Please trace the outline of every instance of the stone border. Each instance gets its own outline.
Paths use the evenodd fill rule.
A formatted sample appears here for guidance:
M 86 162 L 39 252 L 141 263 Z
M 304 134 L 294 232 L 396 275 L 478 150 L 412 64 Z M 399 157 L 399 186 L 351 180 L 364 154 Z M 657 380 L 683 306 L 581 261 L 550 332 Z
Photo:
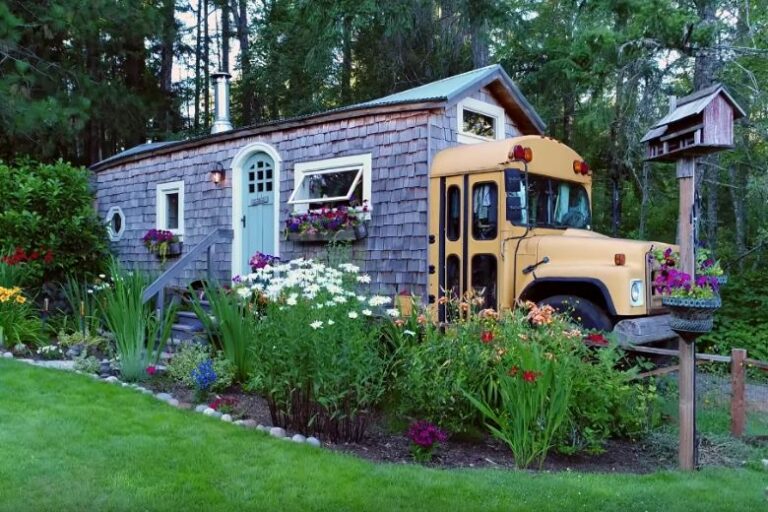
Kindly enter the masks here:
M 99 381 L 137 390 L 142 394 L 151 395 L 157 399 L 175 408 L 188 409 L 180 401 L 169 393 L 163 392 L 156 393 L 138 384 L 122 382 L 115 376 L 110 376 L 103 378 L 95 374 L 87 374 L 73 369 L 74 362 L 69 360 L 37 360 L 20 358 L 15 360 L 35 366 L 73 372 L 77 374 L 88 375 Z M 234 420 L 230 414 L 224 414 L 211 408 L 206 404 L 200 404 L 189 410 L 241 427 L 258 430 L 274 437 L 297 443 L 310 445 L 316 447 L 322 447 L 322 442 L 314 436 L 306 437 L 298 432 L 290 437 L 284 428 L 258 424 L 252 419 L 244 419 Z M 10 351 L 2 354 L 2 358 L 14 358 Z

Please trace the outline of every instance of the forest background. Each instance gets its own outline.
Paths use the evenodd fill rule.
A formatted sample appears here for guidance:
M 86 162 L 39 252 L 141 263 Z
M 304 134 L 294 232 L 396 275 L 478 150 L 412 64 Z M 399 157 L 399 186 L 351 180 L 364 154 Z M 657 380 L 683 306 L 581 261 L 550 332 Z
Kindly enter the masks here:
M 501 63 L 548 125 L 548 134 L 565 142 L 582 154 L 594 170 L 594 229 L 609 235 L 674 242 L 676 234 L 677 185 L 671 165 L 644 163 L 641 136 L 668 110 L 669 96 L 680 96 L 721 81 L 749 114 L 737 124 L 735 149 L 699 161 L 700 242 L 713 249 L 732 278 L 721 326 L 710 342 L 723 346 L 743 340 L 768 354 L 768 276 L 760 270 L 768 263 L 768 0 L 130 0 L 13 0 L 0 2 L 0 158 L 10 162 L 24 155 L 45 162 L 61 159 L 86 166 L 146 140 L 172 140 L 207 134 L 212 120 L 210 75 L 221 68 L 234 73 L 232 113 L 237 127 L 329 109 L 378 97 L 493 63 Z

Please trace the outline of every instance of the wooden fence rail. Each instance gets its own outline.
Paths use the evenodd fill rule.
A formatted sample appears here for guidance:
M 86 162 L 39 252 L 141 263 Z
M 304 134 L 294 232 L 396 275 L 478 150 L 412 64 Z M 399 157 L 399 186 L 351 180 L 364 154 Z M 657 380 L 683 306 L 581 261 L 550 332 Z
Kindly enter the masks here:
M 733 348 L 730 356 L 704 353 L 696 353 L 695 358 L 698 365 L 705 362 L 730 363 L 731 385 L 731 432 L 733 436 L 739 437 L 743 435 L 746 422 L 746 402 L 745 398 L 746 380 L 746 367 L 755 367 L 768 370 L 768 362 L 749 358 L 745 349 Z M 676 357 L 680 355 L 678 350 L 633 345 L 622 347 L 626 350 L 639 353 Z M 663 375 L 679 371 L 680 365 L 673 365 L 638 374 L 636 378 L 642 378 Z

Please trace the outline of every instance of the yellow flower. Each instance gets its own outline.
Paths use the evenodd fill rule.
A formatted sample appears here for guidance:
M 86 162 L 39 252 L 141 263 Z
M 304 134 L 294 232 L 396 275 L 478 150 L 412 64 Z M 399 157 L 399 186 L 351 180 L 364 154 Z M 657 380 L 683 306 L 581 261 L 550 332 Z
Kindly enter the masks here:
M 17 295 L 15 299 L 16 302 L 20 304 L 24 304 L 26 302 L 26 298 L 20 295 Z

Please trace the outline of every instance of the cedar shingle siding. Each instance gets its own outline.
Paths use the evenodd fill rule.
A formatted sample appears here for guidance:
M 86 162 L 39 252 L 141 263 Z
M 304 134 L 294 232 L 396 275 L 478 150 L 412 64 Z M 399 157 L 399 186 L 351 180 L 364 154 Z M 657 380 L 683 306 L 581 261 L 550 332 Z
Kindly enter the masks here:
M 191 247 L 217 227 L 232 228 L 231 161 L 240 149 L 256 141 L 272 145 L 282 159 L 280 170 L 280 227 L 282 231 L 294 182 L 293 169 L 295 163 L 367 153 L 372 153 L 372 196 L 373 210 L 368 237 L 355 243 L 353 256 L 371 276 L 375 287 L 383 294 L 406 290 L 421 295 L 426 294 L 427 274 L 428 165 L 437 151 L 457 144 L 457 109 L 455 101 L 428 110 L 398 111 L 326 122 L 309 122 L 303 126 L 211 143 L 202 139 L 199 145 L 164 153 L 103 168 L 96 173 L 98 209 L 102 218 L 112 206 L 120 206 L 125 214 L 125 231 L 121 239 L 111 245 L 124 264 L 154 271 L 160 270 L 156 256 L 147 253 L 140 239 L 147 230 L 155 227 L 156 187 L 159 183 L 181 180 L 185 183 L 185 231 L 183 240 L 186 248 Z M 322 250 L 322 246 L 292 243 L 280 236 L 280 258 L 310 257 Z M 218 244 L 216 250 L 216 274 L 223 281 L 230 280 L 231 246 Z M 227 171 L 227 178 L 222 187 L 210 182 L 210 172 L 219 161 Z M 206 263 L 202 260 L 185 272 L 183 284 L 203 276 Z M 478 89 L 466 95 L 482 101 L 499 105 L 488 89 Z M 519 134 L 508 114 L 505 125 L 507 138 Z

